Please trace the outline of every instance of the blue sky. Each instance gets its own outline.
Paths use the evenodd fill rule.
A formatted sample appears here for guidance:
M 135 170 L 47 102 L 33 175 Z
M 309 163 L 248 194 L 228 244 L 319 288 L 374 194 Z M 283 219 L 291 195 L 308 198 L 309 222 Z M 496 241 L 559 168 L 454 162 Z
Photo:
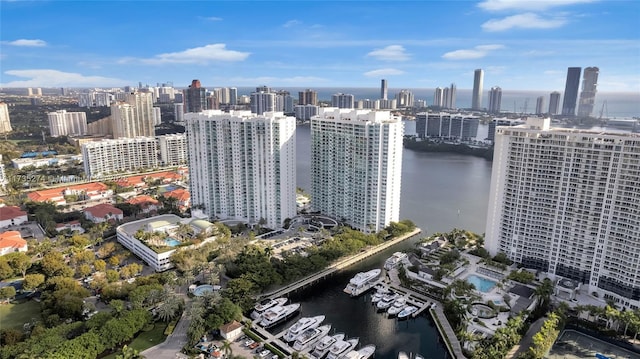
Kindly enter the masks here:
M 474 68 L 485 69 L 485 88 L 497 85 L 506 90 L 563 90 L 567 66 L 600 67 L 599 91 L 640 92 L 640 1 L 553 0 L 415 1 L 214 1 L 0 1 L 0 87 L 80 87 L 136 85 L 139 81 L 150 84 L 172 81 L 176 87 L 184 87 L 197 77 L 206 87 L 267 85 L 277 87 L 377 87 L 381 78 L 386 78 L 392 88 L 431 88 L 456 83 L 460 89 L 472 87 Z

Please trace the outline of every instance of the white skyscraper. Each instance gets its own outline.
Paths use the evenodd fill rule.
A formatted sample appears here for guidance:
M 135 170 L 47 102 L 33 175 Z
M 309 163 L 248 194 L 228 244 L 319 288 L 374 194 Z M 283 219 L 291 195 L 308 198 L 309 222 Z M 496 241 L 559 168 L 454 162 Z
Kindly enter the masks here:
M 332 105 L 333 107 L 350 109 L 354 108 L 355 102 L 355 100 L 354 95 L 350 94 L 337 93 L 337 94 L 332 95 Z
M 476 69 L 474 72 L 474 80 L 472 98 L 472 110 L 481 110 L 482 108 L 483 85 L 484 73 L 482 69 Z
M 157 137 L 158 148 L 160 159 L 160 164 L 164 166 L 177 166 L 187 164 L 186 136 L 183 132 L 179 134 L 171 134 Z
M 48 120 L 51 136 L 55 137 L 71 135 L 83 135 L 87 133 L 87 121 L 85 112 L 68 112 L 65 110 L 60 110 L 48 113 Z
M 433 106 L 439 107 L 443 107 L 444 105 L 444 92 L 442 88 L 441 87 L 437 87 L 434 92 Z
M 584 293 L 598 293 L 601 298 L 610 299 L 627 308 L 638 308 L 640 304 L 640 209 L 640 168 L 639 164 L 640 136 L 630 133 L 611 133 L 570 129 L 550 129 L 550 119 L 530 119 L 525 125 L 510 127 L 497 127 L 486 231 L 486 248 L 493 255 L 503 252 L 511 259 L 527 267 L 544 271 L 556 277 L 568 278 L 584 284 L 580 291 Z
M 161 108 L 159 107 L 153 107 L 153 118 L 154 126 L 156 125 L 160 125 L 162 121 L 161 120 Z
M 501 88 L 497 86 L 495 86 L 490 89 L 489 98 L 489 113 L 497 114 L 500 113 L 501 108 L 501 104 L 502 92 Z
M 268 228 L 281 228 L 285 219 L 296 216 L 296 198 L 295 139 L 296 121 L 294 117 L 285 116 L 281 113 L 266 112 L 260 116 L 246 111 L 232 111 L 228 114 L 218 110 L 210 110 L 199 113 L 185 113 L 186 131 L 190 173 L 192 206 L 202 206 L 204 212 L 211 218 L 230 218 L 244 220 L 255 224 L 263 220 Z
M 184 120 L 184 104 L 182 103 L 174 103 L 174 121 L 181 124 Z
M 84 143 L 82 146 L 82 152 L 84 168 L 86 176 L 96 178 L 106 175 L 114 175 L 118 173 L 154 169 L 158 167 L 157 143 L 155 138 L 151 137 L 137 137 L 135 138 L 126 138 L 106 140 Z
M 402 89 L 396 96 L 396 104 L 398 108 L 413 107 L 414 105 L 414 97 L 413 93 L 409 90 L 405 89 Z
M 326 108 L 320 108 L 317 116 L 311 119 L 311 193 L 313 209 L 346 222 L 353 227 L 365 232 L 376 232 L 399 219 L 403 133 L 403 122 L 398 118 L 393 116 L 387 111 L 379 111 Z
M 150 93 L 138 92 L 136 93 L 130 93 L 126 95 L 126 101 L 112 104 L 111 108 L 111 112 L 114 138 L 131 138 L 140 136 L 155 137 L 153 103 L 153 95 Z
M 582 89 L 580 95 L 578 107 L 578 116 L 583 117 L 588 117 L 592 115 L 594 106 L 597 89 L 597 82 L 599 74 L 599 67 L 588 67 L 583 70 Z
M 5 133 L 13 131 L 11 127 L 9 113 L 7 104 L 3 102 L 0 102 L 0 133 Z
M 256 114 L 261 115 L 266 112 L 273 112 L 276 107 L 276 94 L 271 92 L 255 92 L 251 94 L 251 112 Z

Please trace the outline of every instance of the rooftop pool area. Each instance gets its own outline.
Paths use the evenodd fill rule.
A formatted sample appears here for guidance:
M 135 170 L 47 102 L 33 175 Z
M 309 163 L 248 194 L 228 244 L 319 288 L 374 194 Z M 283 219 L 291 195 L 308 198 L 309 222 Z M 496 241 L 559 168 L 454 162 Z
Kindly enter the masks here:
M 166 242 L 167 246 L 173 247 L 177 246 L 181 244 L 181 242 L 173 238 L 169 238 L 171 237 L 165 239 L 165 244 Z
M 495 286 L 496 286 L 497 282 L 478 276 L 474 274 L 471 274 L 465 278 L 466 281 L 474 285 L 476 289 L 484 293 L 490 292 Z

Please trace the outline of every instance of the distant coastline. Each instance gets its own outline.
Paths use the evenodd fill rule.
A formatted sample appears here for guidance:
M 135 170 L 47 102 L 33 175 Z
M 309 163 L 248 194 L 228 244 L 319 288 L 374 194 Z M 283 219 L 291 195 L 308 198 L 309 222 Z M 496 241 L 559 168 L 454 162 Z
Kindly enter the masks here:
M 493 161 L 493 146 L 487 147 L 472 147 L 466 144 L 438 143 L 425 140 L 423 141 L 418 141 L 414 138 L 404 138 L 404 147 L 419 152 L 431 152 L 454 153 L 484 158 L 489 161 Z

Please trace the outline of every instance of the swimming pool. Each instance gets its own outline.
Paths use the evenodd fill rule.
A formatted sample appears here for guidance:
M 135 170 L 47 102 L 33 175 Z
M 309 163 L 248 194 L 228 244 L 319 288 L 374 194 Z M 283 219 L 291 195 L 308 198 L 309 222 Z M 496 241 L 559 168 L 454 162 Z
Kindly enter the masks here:
M 497 283 L 497 282 L 488 279 L 472 274 L 466 277 L 466 281 L 474 285 L 476 289 L 484 293 L 486 293 L 490 291 L 494 288 Z
M 197 287 L 193 290 L 193 294 L 196 296 L 202 296 L 206 293 L 209 292 L 213 292 L 214 290 L 213 286 L 205 284 L 206 285 L 201 285 Z
M 171 237 L 165 239 L 165 242 L 168 246 L 173 247 L 177 246 L 181 244 L 181 242 L 173 238 L 169 238 Z

